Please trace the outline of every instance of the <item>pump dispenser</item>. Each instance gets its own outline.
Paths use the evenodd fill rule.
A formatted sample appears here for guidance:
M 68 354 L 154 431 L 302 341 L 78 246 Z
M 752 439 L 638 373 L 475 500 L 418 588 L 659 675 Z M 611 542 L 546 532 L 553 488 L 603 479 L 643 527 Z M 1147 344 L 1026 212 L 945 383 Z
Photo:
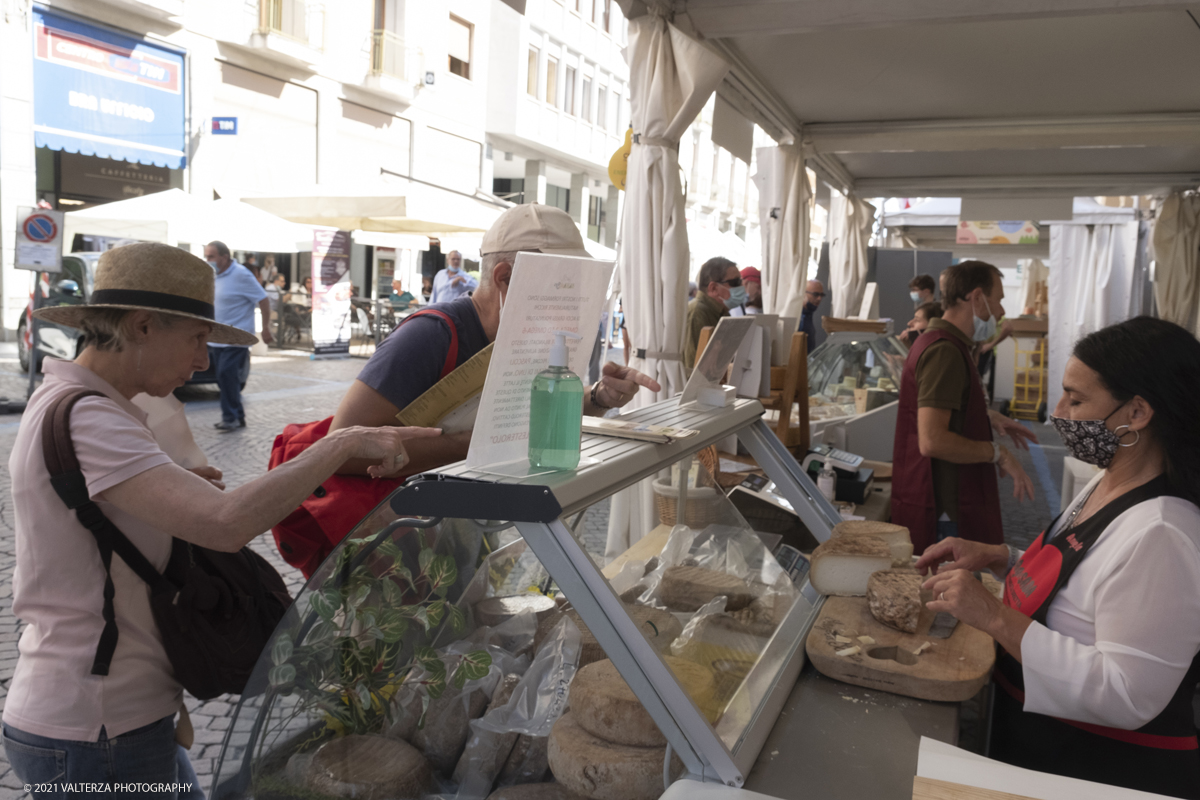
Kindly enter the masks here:
M 557 330 L 550 354 L 549 366 L 535 377 L 532 383 L 529 436 L 529 461 L 532 467 L 566 470 L 577 468 L 580 458 L 583 405 L 583 384 L 579 377 L 569 370 L 566 338 L 580 340 L 580 335 Z

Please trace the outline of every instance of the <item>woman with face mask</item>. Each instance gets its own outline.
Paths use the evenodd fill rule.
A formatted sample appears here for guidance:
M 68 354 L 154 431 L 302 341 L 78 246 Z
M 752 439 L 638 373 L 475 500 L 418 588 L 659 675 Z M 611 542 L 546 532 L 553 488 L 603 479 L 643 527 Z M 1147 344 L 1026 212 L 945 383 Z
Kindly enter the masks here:
M 1183 328 L 1163 320 L 1141 317 L 1094 332 L 1078 342 L 1064 372 L 1063 393 L 1051 419 L 1072 456 L 1104 469 L 1026 551 L 951 538 L 928 549 L 916 567 L 936 572 L 924 585 L 933 593 L 932 610 L 946 611 L 993 636 L 1001 646 L 997 663 L 991 756 L 1022 767 L 1178 797 L 1200 798 L 1200 755 L 1191 701 L 1200 676 L 1200 429 L 1195 403 L 1200 392 L 1200 343 Z M 994 599 L 971 574 L 986 567 L 1005 580 L 1004 602 Z

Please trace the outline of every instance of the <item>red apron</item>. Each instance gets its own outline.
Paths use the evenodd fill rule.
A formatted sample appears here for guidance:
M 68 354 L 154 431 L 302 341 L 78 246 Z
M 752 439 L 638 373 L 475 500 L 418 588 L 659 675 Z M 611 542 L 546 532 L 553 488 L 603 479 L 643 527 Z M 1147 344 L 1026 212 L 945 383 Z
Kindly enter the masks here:
M 295 511 L 271 529 L 279 550 L 285 561 L 301 570 L 305 577 L 309 577 L 343 538 L 365 517 L 403 483 L 404 479 L 373 479 L 369 477 L 336 474 L 325 480 Z M 296 457 L 328 434 L 333 417 L 314 422 L 288 425 L 274 441 L 268 469 L 272 469 Z M 440 377 L 444 378 L 456 368 L 458 353 L 458 332 L 453 320 L 438 309 L 425 309 L 409 315 L 401 324 L 421 315 L 431 315 L 439 318 L 450 328 L 451 342 Z
M 973 440 L 991 442 L 993 438 L 986 402 L 978 372 L 966 345 L 951 332 L 927 328 L 910 350 L 903 369 L 894 446 L 892 489 L 892 522 L 909 528 L 916 555 L 937 541 L 936 526 L 937 518 L 931 459 L 920 454 L 918 434 L 918 388 L 916 378 L 917 364 L 922 354 L 932 345 L 943 340 L 951 342 L 958 348 L 970 373 L 970 388 L 962 435 Z M 958 475 L 958 530 L 963 538 L 990 544 L 1003 544 L 1003 535 L 996 468 L 992 463 L 956 464 Z
M 1197 738 L 1192 700 L 1200 674 L 1199 653 L 1164 711 L 1136 732 L 1024 712 L 1023 665 L 1001 648 L 993 678 L 996 685 L 991 757 L 1022 767 L 1177 797 L 1200 798 L 1200 745 Z M 1141 502 L 1171 493 L 1164 475 L 1116 499 L 1082 523 L 1046 542 L 1043 532 L 1006 577 L 1004 603 L 1045 625 L 1049 606 L 1105 529 L 1120 515 Z M 1148 614 L 1147 625 L 1154 624 Z

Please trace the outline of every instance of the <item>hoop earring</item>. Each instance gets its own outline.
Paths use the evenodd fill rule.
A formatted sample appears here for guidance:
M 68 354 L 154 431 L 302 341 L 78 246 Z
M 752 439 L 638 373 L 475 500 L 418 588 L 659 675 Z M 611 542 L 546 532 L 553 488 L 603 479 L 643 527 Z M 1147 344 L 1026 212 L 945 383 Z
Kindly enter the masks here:
M 1131 430 L 1129 425 L 1120 425 L 1113 432 L 1116 437 L 1120 440 L 1125 435 L 1131 432 L 1135 434 L 1136 437 L 1134 441 L 1128 444 L 1125 444 L 1118 441 L 1118 445 L 1121 447 L 1131 447 L 1140 442 L 1140 431 L 1135 431 Z M 1119 434 L 1116 432 L 1121 430 L 1122 427 L 1127 429 L 1125 434 Z

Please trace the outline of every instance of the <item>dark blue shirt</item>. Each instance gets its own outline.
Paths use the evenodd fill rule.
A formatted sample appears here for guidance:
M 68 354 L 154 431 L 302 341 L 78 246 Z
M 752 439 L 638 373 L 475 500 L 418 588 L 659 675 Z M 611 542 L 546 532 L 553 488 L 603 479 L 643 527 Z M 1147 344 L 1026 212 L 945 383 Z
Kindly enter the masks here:
M 359 374 L 358 379 L 381 394 L 401 410 L 439 381 L 453 338 L 444 320 L 432 314 L 415 314 L 401 323 L 380 345 Z M 458 335 L 458 351 L 455 367 L 460 366 L 484 348 L 489 342 L 470 296 L 444 303 L 428 306 L 424 310 L 435 309 L 441 311 L 454 320 Z

